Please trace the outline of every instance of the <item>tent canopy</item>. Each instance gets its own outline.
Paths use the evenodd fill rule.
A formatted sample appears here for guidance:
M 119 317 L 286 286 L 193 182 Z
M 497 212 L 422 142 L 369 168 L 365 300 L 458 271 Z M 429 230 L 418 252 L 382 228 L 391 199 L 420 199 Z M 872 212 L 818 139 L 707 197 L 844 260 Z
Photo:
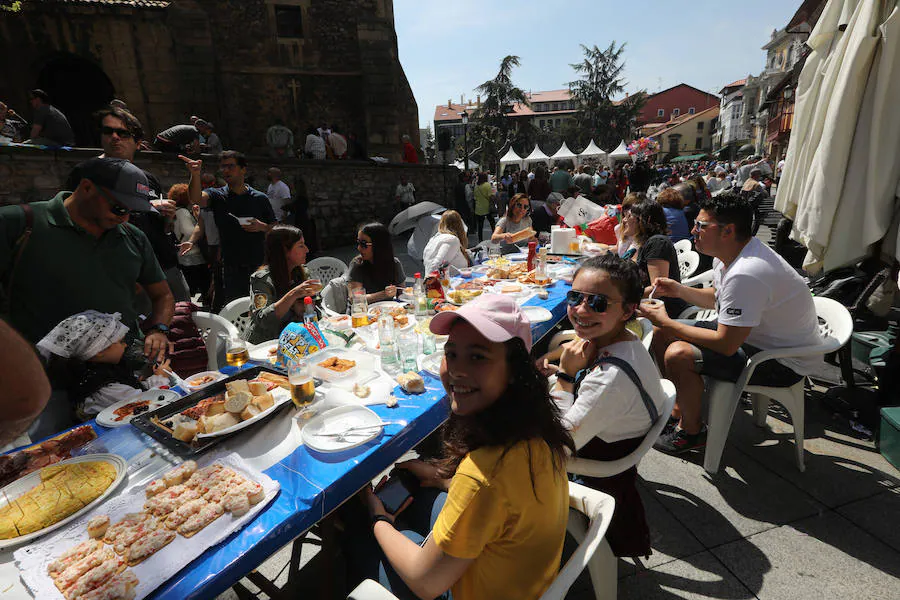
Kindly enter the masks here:
M 567 145 L 564 141 L 558 151 L 552 156 L 552 160 L 564 160 L 568 159 L 573 160 L 577 157 L 567 146 Z
M 617 148 L 609 153 L 609 158 L 613 160 L 625 160 L 630 158 L 630 154 L 628 153 L 626 144 L 623 139 Z
M 682 162 L 697 161 L 701 160 L 708 155 L 706 154 L 694 154 L 692 155 L 687 155 L 675 157 L 670 161 L 674 163 Z
M 525 163 L 538 162 L 544 161 L 549 163 L 550 158 L 540 150 L 539 146 L 536 143 L 533 150 L 524 160 Z
M 508 151 L 500 160 L 501 166 L 509 164 L 517 164 L 520 168 L 524 167 L 524 162 L 522 158 L 517 154 L 511 146 Z
M 596 156 L 603 156 L 607 154 L 599 148 L 594 142 L 592 138 L 588 145 L 579 155 L 581 158 Z

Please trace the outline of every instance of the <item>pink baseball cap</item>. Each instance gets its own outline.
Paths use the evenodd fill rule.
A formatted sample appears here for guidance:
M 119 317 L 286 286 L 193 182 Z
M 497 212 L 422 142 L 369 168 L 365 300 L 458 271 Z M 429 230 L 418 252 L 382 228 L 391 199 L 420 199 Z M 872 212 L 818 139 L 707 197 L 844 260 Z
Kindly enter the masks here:
M 438 335 L 448 335 L 453 324 L 458 319 L 463 319 L 473 326 L 491 342 L 504 342 L 516 337 L 520 338 L 524 341 L 527 351 L 531 350 L 532 345 L 531 324 L 524 312 L 512 298 L 498 294 L 484 294 L 471 301 L 456 311 L 441 312 L 431 319 L 430 331 Z

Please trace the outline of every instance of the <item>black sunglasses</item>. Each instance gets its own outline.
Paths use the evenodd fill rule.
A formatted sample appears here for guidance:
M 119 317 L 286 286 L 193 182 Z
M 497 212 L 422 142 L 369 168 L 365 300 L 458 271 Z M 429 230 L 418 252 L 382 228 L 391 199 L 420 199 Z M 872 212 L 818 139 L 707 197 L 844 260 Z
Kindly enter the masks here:
M 101 134 L 109 136 L 116 134 L 123 139 L 129 139 L 133 137 L 132 132 L 126 129 L 122 129 L 105 126 L 101 126 Z
M 587 299 L 587 305 L 593 312 L 602 313 L 606 312 L 611 304 L 618 304 L 622 301 L 610 301 L 609 297 L 603 294 L 588 294 L 574 290 L 569 290 L 566 295 L 566 301 L 569 306 L 576 307 Z
M 106 189 L 101 186 L 97 185 L 97 188 L 109 205 L 110 211 L 117 216 L 123 216 L 130 215 L 131 211 L 127 208 L 117 202 L 107 193 Z
M 362 240 L 357 240 L 357 247 L 366 248 L 367 248 L 373 245 L 373 243 Z

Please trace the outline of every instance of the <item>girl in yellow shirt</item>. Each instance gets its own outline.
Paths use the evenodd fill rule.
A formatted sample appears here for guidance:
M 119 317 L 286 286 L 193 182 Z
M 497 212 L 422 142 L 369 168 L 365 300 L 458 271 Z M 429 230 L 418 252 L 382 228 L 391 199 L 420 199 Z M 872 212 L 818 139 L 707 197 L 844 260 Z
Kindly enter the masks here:
M 454 600 L 538 598 L 552 582 L 559 569 L 568 516 L 568 486 L 565 467 L 567 453 L 574 450 L 574 444 L 550 398 L 547 383 L 530 358 L 531 337 L 529 321 L 513 299 L 497 295 L 483 295 L 455 312 L 441 313 L 431 321 L 431 332 L 449 336 L 440 372 L 452 411 L 443 433 L 443 459 L 434 465 L 416 459 L 397 465 L 416 475 L 423 486 L 441 489 L 433 509 L 417 496 L 409 510 L 432 515 L 428 537 L 397 529 L 378 498 L 369 487 L 363 493 L 373 521 L 373 533 L 383 557 L 377 573 L 368 574 L 401 598 L 434 598 L 451 591 Z

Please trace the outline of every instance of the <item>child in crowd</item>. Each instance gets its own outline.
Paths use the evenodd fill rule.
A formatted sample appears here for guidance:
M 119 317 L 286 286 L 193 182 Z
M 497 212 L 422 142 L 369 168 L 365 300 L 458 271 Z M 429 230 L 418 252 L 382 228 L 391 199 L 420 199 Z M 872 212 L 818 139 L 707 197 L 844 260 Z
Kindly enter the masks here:
M 129 345 L 124 338 L 130 329 L 121 322 L 119 313 L 108 314 L 90 310 L 66 318 L 37 343 L 38 351 L 47 363 L 48 374 L 54 389 L 68 390 L 70 403 L 80 421 L 89 420 L 114 403 L 138 394 L 142 391 L 142 380 L 146 388 L 170 384 L 165 371 L 169 366 L 166 361 L 156 369 L 156 376 L 143 351 L 143 343 Z
M 643 344 L 626 326 L 634 317 L 642 295 L 641 277 L 636 264 L 611 253 L 589 259 L 576 272 L 571 291 L 567 293 L 568 315 L 578 337 L 563 347 L 558 368 L 549 366 L 546 355 L 537 361 L 544 373 L 556 372 L 558 380 L 550 394 L 562 412 L 562 421 L 572 432 L 579 457 L 602 461 L 616 460 L 628 455 L 640 445 L 646 433 L 657 419 L 666 397 L 660 383 L 660 374 Z M 616 499 L 616 510 L 606 535 L 615 556 L 647 556 L 651 553 L 648 527 L 642 503 L 635 484 L 637 470 L 633 467 L 618 475 L 606 478 L 583 477 L 586 486 L 611 494 Z
M 413 474 L 422 485 L 407 510 L 398 515 L 388 514 L 378 496 L 368 487 L 362 493 L 372 518 L 362 539 L 358 536 L 346 545 L 349 568 L 358 571 L 355 576 L 377 579 L 400 598 L 434 598 L 451 590 L 454 600 L 497 598 L 537 598 L 549 587 L 559 569 L 568 516 L 568 487 L 565 468 L 566 456 L 575 448 L 549 396 L 547 382 L 530 359 L 531 336 L 529 320 L 511 298 L 485 294 L 454 312 L 442 313 L 433 318 L 429 327 L 434 334 L 449 336 L 440 370 L 442 383 L 450 398 L 451 415 L 443 430 L 443 457 L 438 463 L 410 460 L 396 466 Z

